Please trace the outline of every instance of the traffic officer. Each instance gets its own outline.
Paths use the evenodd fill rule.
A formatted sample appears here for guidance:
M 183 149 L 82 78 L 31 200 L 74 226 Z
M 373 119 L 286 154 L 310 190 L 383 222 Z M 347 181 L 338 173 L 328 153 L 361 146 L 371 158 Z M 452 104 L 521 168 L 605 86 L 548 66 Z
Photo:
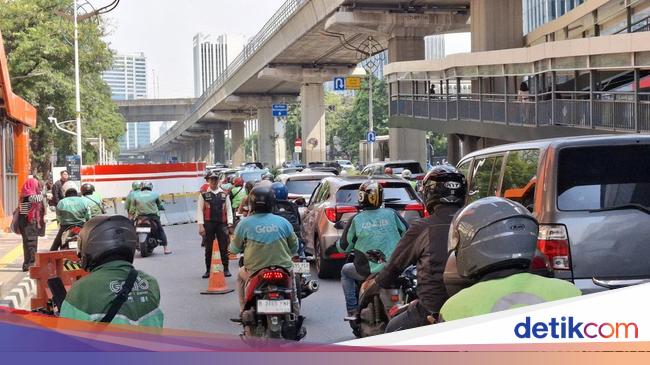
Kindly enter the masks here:
M 205 261 L 206 271 L 202 278 L 209 278 L 213 244 L 216 237 L 218 243 L 224 269 L 224 276 L 230 277 L 228 253 L 228 247 L 229 243 L 228 230 L 233 226 L 233 213 L 229 194 L 219 187 L 219 178 L 217 172 L 210 172 L 208 176 L 209 188 L 205 191 L 200 193 L 197 202 L 197 210 L 196 217 L 199 228 L 199 233 L 202 237 L 202 244 L 205 248 Z
M 431 324 L 430 319 L 437 317 L 441 307 L 448 298 L 443 276 L 448 256 L 447 245 L 449 229 L 454 216 L 462 207 L 466 198 L 467 184 L 465 176 L 454 167 L 450 165 L 438 165 L 426 175 L 423 181 L 423 197 L 429 216 L 412 222 L 408 230 L 399 242 L 391 258 L 385 267 L 378 275 L 376 281 L 381 288 L 388 288 L 395 287 L 398 283 L 398 279 L 405 269 L 412 265 L 417 265 L 417 289 L 418 301 L 409 306 L 408 310 L 393 318 L 386 327 L 386 333 Z
M 510 309 L 573 297 L 581 295 L 581 291 L 568 281 L 540 276 L 530 273 L 530 265 L 536 253 L 538 230 L 538 223 L 525 207 L 520 204 L 504 198 L 491 197 L 478 200 L 461 210 L 452 222 L 449 234 L 449 247 L 455 252 L 457 269 L 460 276 L 478 282 L 472 286 L 462 290 L 448 300 L 440 310 L 441 320 L 450 321 Z
M 139 270 L 135 270 L 133 265 L 137 236 L 134 226 L 128 218 L 118 215 L 93 217 L 81 230 L 78 242 L 82 268 L 91 274 L 75 282 L 66 296 L 62 306 L 60 316 L 66 318 L 89 321 L 156 327 L 162 327 L 164 318 L 160 307 L 160 291 L 156 279 Z

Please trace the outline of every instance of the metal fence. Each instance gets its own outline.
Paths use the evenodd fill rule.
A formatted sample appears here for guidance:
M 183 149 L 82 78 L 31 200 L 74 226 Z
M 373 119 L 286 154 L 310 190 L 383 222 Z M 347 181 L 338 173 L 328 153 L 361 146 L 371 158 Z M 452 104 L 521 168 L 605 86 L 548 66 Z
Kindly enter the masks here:
M 5 177 L 4 186 L 7 187 L 4 192 L 5 192 L 4 201 L 4 211 L 6 215 L 10 215 L 15 209 L 18 205 L 19 194 L 18 179 L 18 175 L 14 173 L 7 173 Z
M 490 94 L 466 94 L 443 96 L 416 95 L 410 94 L 392 95 L 390 115 L 446 121 L 459 120 L 522 126 L 544 126 L 553 125 L 583 128 L 637 132 L 650 132 L 650 100 L 636 100 L 633 92 L 593 92 L 575 92 L 549 93 L 529 96 L 524 101 L 518 95 Z

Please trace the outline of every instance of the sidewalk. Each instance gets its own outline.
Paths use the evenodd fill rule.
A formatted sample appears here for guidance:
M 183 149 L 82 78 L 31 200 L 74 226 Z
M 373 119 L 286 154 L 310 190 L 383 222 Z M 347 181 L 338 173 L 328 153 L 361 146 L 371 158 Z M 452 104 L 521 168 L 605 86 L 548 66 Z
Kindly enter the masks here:
M 13 233 L 0 232 L 0 305 L 5 305 L 8 303 L 4 299 L 8 296 L 28 278 L 28 273 L 22 272 L 23 255 L 22 242 L 21 236 Z M 40 252 L 49 250 L 52 241 L 56 234 L 58 228 L 56 222 L 52 222 L 48 219 L 49 222 L 46 228 L 46 235 L 38 240 L 39 245 L 38 250 Z M 18 307 L 28 308 L 27 301 L 29 294 L 25 289 L 17 296 Z M 31 286 L 31 284 L 25 287 Z

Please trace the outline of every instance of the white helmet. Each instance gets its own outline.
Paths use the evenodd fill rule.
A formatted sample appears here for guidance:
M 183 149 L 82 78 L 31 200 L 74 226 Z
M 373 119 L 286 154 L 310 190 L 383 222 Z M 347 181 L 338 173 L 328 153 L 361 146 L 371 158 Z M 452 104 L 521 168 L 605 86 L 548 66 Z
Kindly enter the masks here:
M 408 179 L 412 177 L 412 172 L 408 169 L 404 169 L 401 174 L 403 178 Z

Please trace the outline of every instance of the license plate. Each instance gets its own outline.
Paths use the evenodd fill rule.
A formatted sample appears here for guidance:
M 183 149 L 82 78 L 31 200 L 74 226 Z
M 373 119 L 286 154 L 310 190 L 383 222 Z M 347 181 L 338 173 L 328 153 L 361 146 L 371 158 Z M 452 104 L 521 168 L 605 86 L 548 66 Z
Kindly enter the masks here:
M 310 273 L 310 266 L 309 262 L 294 262 L 293 265 L 293 272 L 299 274 L 306 274 Z
M 290 300 L 257 300 L 257 312 L 263 314 L 272 314 L 291 313 L 291 305 Z
M 71 241 L 68 244 L 69 249 L 76 249 L 78 248 L 77 241 L 75 240 Z
M 151 228 L 149 227 L 136 227 L 136 232 L 141 233 L 149 233 L 151 232 Z

